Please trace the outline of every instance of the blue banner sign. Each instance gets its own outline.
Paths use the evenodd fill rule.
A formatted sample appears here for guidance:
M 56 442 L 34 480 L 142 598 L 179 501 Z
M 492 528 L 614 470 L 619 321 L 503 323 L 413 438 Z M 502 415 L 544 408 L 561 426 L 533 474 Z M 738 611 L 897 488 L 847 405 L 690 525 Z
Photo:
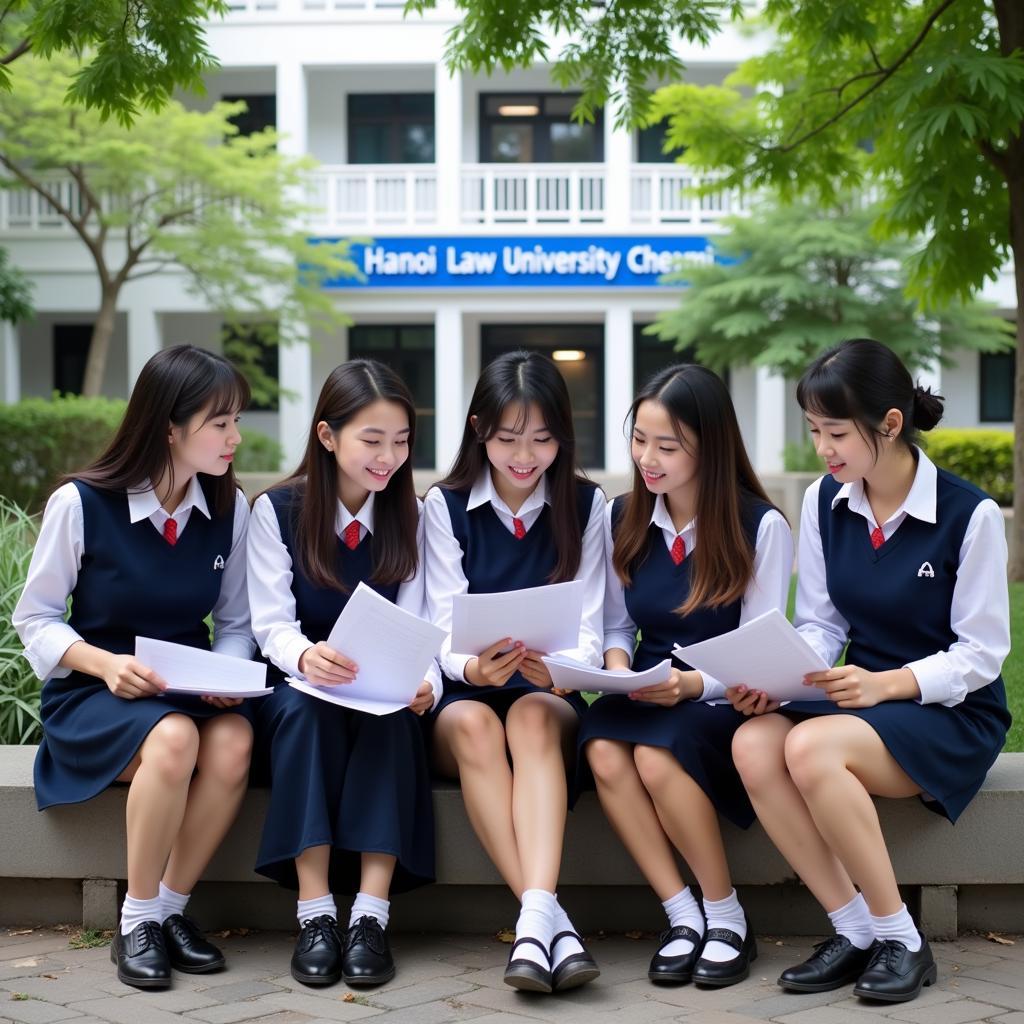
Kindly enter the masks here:
M 661 276 L 690 265 L 706 265 L 717 261 L 711 240 L 703 236 L 491 236 L 382 238 L 352 245 L 352 257 L 363 277 L 332 279 L 325 286 L 332 289 L 539 288 L 579 289 L 657 287 Z

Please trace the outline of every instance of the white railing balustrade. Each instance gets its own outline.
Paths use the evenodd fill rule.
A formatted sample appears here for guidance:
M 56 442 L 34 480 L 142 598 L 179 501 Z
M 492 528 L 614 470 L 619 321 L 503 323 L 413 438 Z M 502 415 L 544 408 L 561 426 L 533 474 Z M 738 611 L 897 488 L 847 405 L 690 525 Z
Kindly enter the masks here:
M 724 191 L 698 197 L 689 191 L 716 179 L 712 176 L 699 174 L 688 168 L 674 165 L 633 165 L 631 172 L 631 191 L 630 200 L 631 222 L 638 224 L 678 224 L 704 227 L 716 223 L 724 217 L 745 212 L 742 197 L 738 191 Z
M 603 165 L 514 164 L 462 165 L 460 219 L 463 224 L 578 224 L 603 222 L 605 214 L 605 191 L 606 173 Z
M 307 202 L 311 209 L 311 227 L 317 231 L 354 230 L 370 230 L 380 227 L 392 228 L 437 223 L 437 174 L 433 165 L 347 165 L 343 166 L 322 166 L 308 176 Z

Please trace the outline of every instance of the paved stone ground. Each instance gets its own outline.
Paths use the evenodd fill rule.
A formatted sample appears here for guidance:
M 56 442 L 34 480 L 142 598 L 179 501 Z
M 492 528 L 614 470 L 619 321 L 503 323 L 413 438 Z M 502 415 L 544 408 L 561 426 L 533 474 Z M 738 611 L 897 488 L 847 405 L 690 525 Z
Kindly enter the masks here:
M 598 936 L 589 943 L 604 972 L 595 983 L 563 995 L 539 996 L 516 993 L 500 981 L 508 947 L 489 936 L 402 934 L 392 940 L 399 972 L 393 983 L 372 991 L 349 992 L 343 984 L 318 991 L 296 984 L 286 971 L 294 937 L 277 931 L 218 939 L 230 958 L 227 971 L 206 977 L 175 974 L 173 989 L 145 994 L 117 982 L 106 946 L 70 949 L 67 931 L 0 929 L 0 1021 L 141 1024 L 233 1024 L 245 1021 L 274 1024 L 373 1019 L 374 1024 L 434 1024 L 471 1020 L 480 1024 L 528 1024 L 532 1022 L 642 1024 L 685 1020 L 697 1024 L 750 1024 L 761 1020 L 784 1024 L 869 1024 L 873 1020 L 926 1024 L 966 1024 L 983 1021 L 1024 1024 L 1024 938 L 1005 946 L 977 936 L 934 945 L 940 973 L 939 983 L 908 1004 L 883 1006 L 856 1001 L 849 989 L 817 995 L 784 994 L 774 983 L 780 969 L 806 956 L 810 940 L 764 937 L 751 979 L 729 989 L 655 988 L 644 977 L 652 945 L 650 937 Z

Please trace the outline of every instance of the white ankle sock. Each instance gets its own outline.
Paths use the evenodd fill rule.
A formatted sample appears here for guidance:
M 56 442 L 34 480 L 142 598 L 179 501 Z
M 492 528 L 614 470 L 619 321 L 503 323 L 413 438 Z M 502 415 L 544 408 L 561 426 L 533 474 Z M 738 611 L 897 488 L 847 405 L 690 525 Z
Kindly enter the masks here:
M 350 929 L 362 916 L 374 917 L 382 929 L 386 929 L 389 922 L 389 913 L 390 901 L 360 892 L 356 896 L 351 908 L 349 922 Z
M 880 917 L 871 914 L 871 920 L 874 931 L 875 937 L 879 939 L 892 939 L 900 941 L 912 952 L 918 951 L 921 947 L 921 938 L 917 928 L 904 903 L 898 912 L 892 915 Z
M 545 968 L 549 968 L 549 960 L 547 955 L 554 933 L 554 921 L 556 898 L 554 893 L 536 889 L 528 889 L 523 892 L 521 910 L 516 925 L 515 936 L 516 940 L 526 937 L 534 938 L 543 946 L 543 950 L 533 943 L 524 943 L 516 949 L 515 958 L 529 960 Z
M 161 923 L 174 914 L 183 915 L 191 894 L 182 894 L 170 889 L 160 882 L 159 887 L 159 897 L 161 905 Z
M 573 954 L 583 952 L 583 947 L 577 939 L 570 937 L 559 939 L 552 949 L 552 970 L 567 957 Z M 553 917 L 553 936 L 563 932 L 576 932 L 575 928 L 567 914 L 558 901 L 556 893 Z
M 297 915 L 300 927 L 304 927 L 307 922 L 319 916 L 327 915 L 337 920 L 337 908 L 332 894 L 329 893 L 323 896 L 307 900 L 297 900 Z
M 707 922 L 707 929 L 724 928 L 732 930 L 745 939 L 747 930 L 745 915 L 734 888 L 729 896 L 719 901 L 702 900 Z M 736 958 L 739 954 L 733 947 L 717 941 L 712 941 L 705 944 L 701 958 L 715 962 L 725 962 Z
M 161 900 L 159 896 L 149 899 L 136 899 L 127 894 L 121 907 L 120 931 L 122 935 L 127 935 L 142 922 L 152 920 L 162 925 Z
M 843 936 L 859 949 L 867 949 L 874 939 L 875 931 L 867 905 L 862 894 L 858 894 L 847 904 L 833 912 L 829 912 L 828 916 L 837 934 Z
M 666 901 L 662 901 L 670 927 L 687 926 L 691 928 L 699 935 L 704 935 L 704 917 L 688 885 Z M 674 939 L 658 952 L 663 956 L 683 956 L 693 951 L 694 945 L 689 939 Z

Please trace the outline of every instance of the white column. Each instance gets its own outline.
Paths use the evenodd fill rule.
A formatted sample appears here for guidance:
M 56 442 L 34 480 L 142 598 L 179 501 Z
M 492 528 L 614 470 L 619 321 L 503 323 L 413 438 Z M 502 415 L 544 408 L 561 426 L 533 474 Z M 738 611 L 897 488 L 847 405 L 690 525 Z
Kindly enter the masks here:
M 127 331 L 127 382 L 129 394 L 133 387 L 145 363 L 162 348 L 162 334 L 159 314 L 154 311 L 150 305 L 129 306 L 126 313 Z
M 604 134 L 606 175 L 605 190 L 605 225 L 611 231 L 627 231 L 631 222 L 631 171 L 633 159 L 633 141 L 631 129 L 615 129 L 613 125 L 615 117 L 614 112 L 609 106 L 604 110 L 605 122 Z
M 284 452 L 284 465 L 290 467 L 296 465 L 303 455 L 313 409 L 311 389 L 311 353 L 307 330 L 297 325 L 296 333 L 301 332 L 303 337 L 288 344 L 281 345 L 279 355 L 279 381 L 282 393 L 279 404 L 279 440 Z
M 461 202 L 461 176 L 463 121 L 463 82 L 461 72 L 450 73 L 443 60 L 439 60 L 435 67 L 435 162 L 437 177 L 438 224 L 445 230 L 455 229 L 460 222 Z
M 307 93 L 305 71 L 300 62 L 293 60 L 276 65 L 276 111 L 277 129 L 281 136 L 278 145 L 279 152 L 291 155 L 304 155 L 307 151 Z
M 20 345 L 17 331 L 14 325 L 6 322 L 0 322 L 0 384 L 2 384 L 2 397 L 4 402 L 11 403 L 19 401 L 21 397 L 20 376 Z
M 634 397 L 633 382 L 633 318 L 631 308 L 626 304 L 617 304 L 608 307 L 605 318 L 604 425 L 605 469 L 607 473 L 626 473 L 630 471 L 630 458 L 622 427 L 623 419 Z
M 461 311 L 456 305 L 440 305 L 435 316 L 435 386 L 436 466 L 441 473 L 449 466 L 457 451 L 462 435 L 469 398 L 467 390 Z
M 785 444 L 786 381 L 784 377 L 767 367 L 758 367 L 756 373 L 756 405 L 755 470 L 760 473 L 776 473 L 783 471 L 783 452 Z

